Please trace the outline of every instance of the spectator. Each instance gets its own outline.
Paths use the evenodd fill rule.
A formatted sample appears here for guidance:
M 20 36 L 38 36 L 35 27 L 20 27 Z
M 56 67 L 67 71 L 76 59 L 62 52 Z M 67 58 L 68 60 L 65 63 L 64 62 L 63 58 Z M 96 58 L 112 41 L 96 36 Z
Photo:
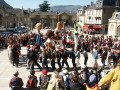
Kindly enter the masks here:
M 76 76 L 73 76 L 73 81 L 70 86 L 70 89 L 68 90 L 86 90 L 86 87 L 77 80 L 79 80 L 79 76 L 78 75 L 74 75 Z
M 119 80 L 120 76 L 120 72 L 119 74 L 120 70 L 120 59 L 119 59 L 115 68 L 112 70 L 105 76 L 100 80 L 99 85 L 100 86 L 105 85 L 103 84 L 111 83 L 110 88 L 110 90 L 119 90 L 120 88 L 120 81 Z
M 23 82 L 21 78 L 19 76 L 18 78 L 19 72 L 17 71 L 13 74 L 14 76 L 10 81 L 9 85 L 11 88 L 11 90 L 21 90 L 23 85 Z

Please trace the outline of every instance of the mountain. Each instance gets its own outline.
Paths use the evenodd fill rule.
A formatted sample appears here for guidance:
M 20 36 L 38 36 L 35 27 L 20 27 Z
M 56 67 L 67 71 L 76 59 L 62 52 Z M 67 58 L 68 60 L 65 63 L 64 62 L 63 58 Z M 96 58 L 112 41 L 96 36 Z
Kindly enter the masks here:
M 55 6 L 51 6 L 50 11 L 54 11 L 67 12 L 75 12 L 80 8 L 83 6 L 79 5 L 57 5 Z

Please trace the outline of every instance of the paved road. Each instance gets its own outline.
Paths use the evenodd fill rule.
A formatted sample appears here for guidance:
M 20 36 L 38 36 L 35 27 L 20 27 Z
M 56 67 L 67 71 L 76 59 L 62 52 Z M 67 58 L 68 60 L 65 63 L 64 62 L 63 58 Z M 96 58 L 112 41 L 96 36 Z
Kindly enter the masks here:
M 20 59 L 21 57 L 20 62 L 21 66 L 20 64 L 19 68 L 15 68 L 17 67 L 11 65 L 8 58 L 7 50 L 5 49 L 0 49 L 0 90 L 10 90 L 9 85 L 8 87 L 9 81 L 13 76 L 13 71 L 14 73 L 17 69 L 19 71 L 20 75 L 19 76 L 23 79 L 24 83 L 24 88 L 26 84 L 26 81 L 29 79 L 27 78 L 29 74 L 29 70 L 26 69 L 26 63 L 21 56 Z M 89 52 L 89 59 L 87 65 L 90 67 L 92 67 L 94 62 L 94 60 Z M 26 48 L 24 47 L 22 47 L 21 51 L 22 55 L 26 55 Z M 36 74 L 39 78 L 40 73 L 41 73 L 37 67 L 35 68 Z M 81 58 L 80 59 L 82 64 L 84 61 L 84 59 L 82 53 L 81 55 Z M 71 59 L 68 59 L 68 61 L 71 68 L 72 66 Z M 100 59 L 98 60 L 99 62 L 99 64 L 101 64 Z M 58 67 L 57 63 L 56 66 L 57 67 Z
M 19 68 L 15 68 L 17 67 L 11 65 L 9 61 L 8 56 L 7 49 L 0 49 L 0 90 L 11 90 L 9 87 L 9 82 L 12 77 L 13 77 L 13 73 L 17 70 L 19 71 L 19 76 L 23 79 L 24 83 L 24 87 L 25 87 L 26 83 L 28 79 L 29 78 L 27 78 L 29 74 L 29 70 L 26 69 L 26 60 L 25 62 L 21 56 L 20 58 L 20 62 L 21 66 L 20 64 Z M 89 53 L 89 56 L 87 64 L 88 67 L 92 67 L 94 62 L 94 58 L 93 60 L 91 53 Z M 21 54 L 25 56 L 26 54 L 26 47 L 22 47 L 21 50 Z M 35 69 L 37 77 L 39 77 L 39 76 L 41 73 L 37 67 Z M 80 57 L 81 65 L 84 61 L 84 59 L 82 53 L 81 55 L 81 59 Z M 69 65 L 71 68 L 72 66 L 71 60 L 70 58 L 68 59 Z M 101 67 L 101 61 L 99 57 L 98 62 Z M 44 30 L 42 32 L 44 33 L 48 30 Z M 57 63 L 56 66 L 57 67 L 58 67 Z M 49 66 L 50 68 L 50 63 Z M 51 73 L 50 71 L 49 73 Z

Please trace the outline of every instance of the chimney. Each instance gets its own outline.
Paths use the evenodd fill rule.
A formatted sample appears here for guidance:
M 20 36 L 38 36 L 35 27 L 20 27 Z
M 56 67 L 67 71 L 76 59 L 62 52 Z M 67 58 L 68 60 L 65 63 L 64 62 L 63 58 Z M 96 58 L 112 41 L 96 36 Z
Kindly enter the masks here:
M 95 3 L 91 2 L 90 5 L 91 6 Z
M 89 5 L 85 6 L 88 8 L 91 6 Z
M 29 15 L 31 12 L 29 7 L 28 10 Z

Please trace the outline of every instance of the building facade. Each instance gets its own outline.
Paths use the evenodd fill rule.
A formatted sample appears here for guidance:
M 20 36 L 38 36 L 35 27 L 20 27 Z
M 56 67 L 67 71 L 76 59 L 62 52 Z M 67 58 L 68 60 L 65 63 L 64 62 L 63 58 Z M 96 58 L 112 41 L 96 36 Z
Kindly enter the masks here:
M 78 8 L 77 15 L 77 20 L 81 27 L 82 29 L 85 23 L 85 11 L 87 7 L 85 6 L 84 6 L 82 7 L 79 9 Z
M 114 12 L 112 16 L 109 20 L 108 33 L 109 36 L 119 36 L 120 38 L 120 12 Z
M 34 10 L 31 11 L 30 9 L 26 10 L 25 11 L 22 7 L 22 9 L 14 8 L 8 4 L 3 0 L 0 0 L 0 27 L 5 27 L 7 28 L 19 26 L 27 26 L 31 28 L 31 29 L 34 28 L 35 24 L 39 22 L 41 22 L 43 24 L 43 28 L 48 27 L 55 28 L 58 21 L 58 20 L 62 20 L 60 21 L 65 22 L 65 26 L 73 26 L 73 25 L 76 20 L 76 14 L 72 13 L 64 13 L 58 12 L 60 13 L 56 12 L 42 12 Z
M 95 3 L 91 2 L 89 6 L 88 4 L 87 7 L 85 11 L 84 18 L 85 16 L 85 22 L 83 28 L 84 29 L 90 29 L 99 30 L 101 34 L 102 33 L 104 34 L 108 32 L 108 22 L 109 18 L 111 18 L 113 12 L 117 11 L 115 10 L 120 11 L 120 4 L 119 0 L 97 0 L 97 2 Z

